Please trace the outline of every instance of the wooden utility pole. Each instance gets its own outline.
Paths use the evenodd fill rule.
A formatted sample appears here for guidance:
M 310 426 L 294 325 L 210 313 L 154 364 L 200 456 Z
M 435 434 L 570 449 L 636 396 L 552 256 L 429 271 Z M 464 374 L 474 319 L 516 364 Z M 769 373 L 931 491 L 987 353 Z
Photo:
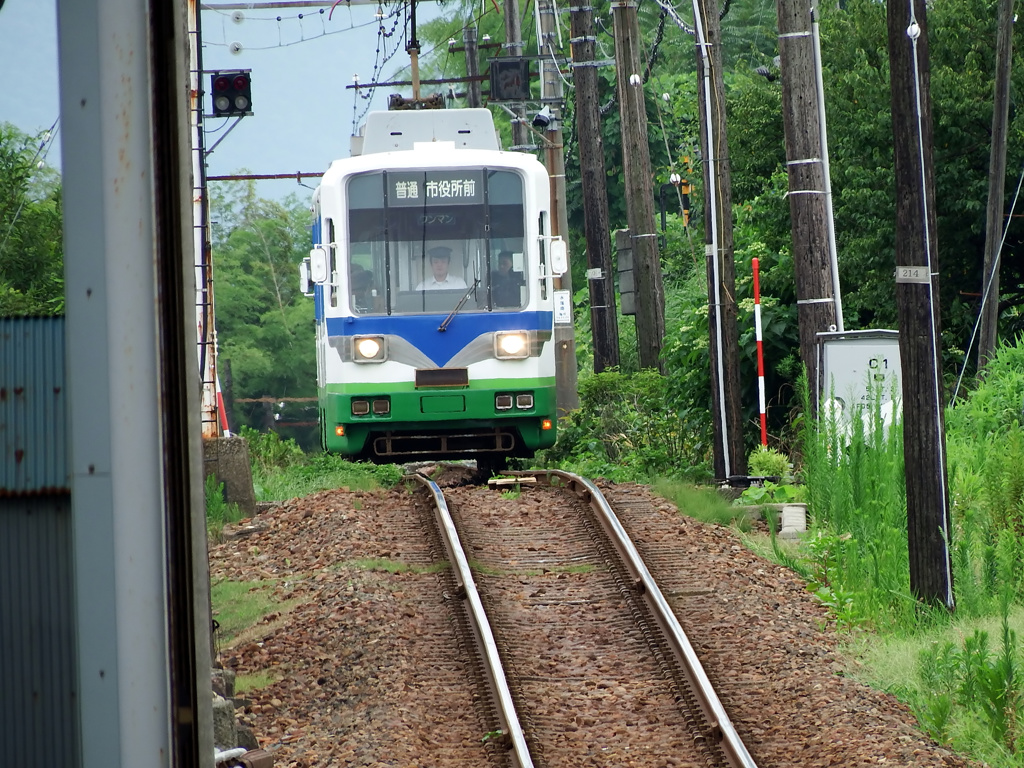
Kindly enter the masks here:
M 836 301 L 829 248 L 826 192 L 816 80 L 811 8 L 810 0 L 777 0 L 780 61 L 794 265 L 797 294 L 800 354 L 808 375 L 812 412 L 817 412 L 818 387 L 817 358 L 817 333 L 836 329 Z
M 600 132 L 600 112 L 593 12 L 592 7 L 584 4 L 570 8 L 573 80 L 576 92 L 575 109 L 584 215 L 591 325 L 594 350 L 593 370 L 597 373 L 619 365 L 619 349 L 614 274 L 611 254 L 610 229 L 603 144 Z
M 467 24 L 463 31 L 463 38 L 466 60 L 467 78 L 466 101 L 469 108 L 483 107 L 480 82 L 478 78 L 479 74 L 479 66 L 477 36 L 477 28 L 471 24 Z
M 999 259 L 1004 223 L 1003 213 L 1006 158 L 1006 147 L 1012 52 L 1013 0 L 998 0 L 997 23 L 996 67 L 990 154 L 989 181 L 982 290 L 983 301 L 981 314 L 978 367 L 980 371 L 994 355 L 998 338 L 999 298 Z
M 653 180 L 649 154 L 647 117 L 641 71 L 640 39 L 636 0 L 612 0 L 617 78 L 617 92 L 619 101 L 628 224 L 633 242 L 633 260 L 636 289 L 636 325 L 640 367 L 656 368 L 664 374 L 664 365 L 660 355 L 665 334 L 664 297 L 658 239 L 655 224 L 653 194 Z
M 506 38 L 505 48 L 508 56 L 517 57 L 522 57 L 522 35 L 518 0 L 504 0 L 504 14 Z M 510 104 L 509 108 L 514 114 L 512 121 L 512 149 L 517 149 L 521 151 L 528 146 L 528 126 L 526 120 L 525 106 L 521 104 Z
M 718 6 L 713 0 L 698 0 L 694 5 L 697 38 L 698 96 L 700 131 L 706 203 L 704 215 L 709 300 L 710 368 L 712 391 L 714 436 L 713 457 L 715 477 L 721 479 L 746 473 L 740 388 L 737 309 L 735 297 L 735 269 L 731 196 L 731 176 L 725 118 L 725 99 Z
M 954 609 L 953 580 L 948 546 L 951 536 L 943 415 L 944 403 L 941 367 L 938 261 L 929 62 L 925 0 L 889 0 L 887 11 L 896 192 L 896 296 L 899 320 L 903 394 L 904 442 L 911 591 L 921 600 Z
M 541 55 L 539 66 L 542 103 L 550 109 L 551 117 L 544 129 L 545 157 L 550 179 L 551 199 L 551 234 L 568 242 L 568 232 L 562 116 L 563 89 L 558 60 L 558 44 L 554 0 L 538 0 L 537 8 L 540 26 L 538 38 Z M 554 334 L 556 361 L 556 385 L 558 408 L 561 417 L 580 406 L 577 388 L 578 375 L 575 345 L 574 325 L 571 315 L 571 269 L 555 280 L 555 290 L 567 292 L 570 315 L 564 323 L 555 317 Z

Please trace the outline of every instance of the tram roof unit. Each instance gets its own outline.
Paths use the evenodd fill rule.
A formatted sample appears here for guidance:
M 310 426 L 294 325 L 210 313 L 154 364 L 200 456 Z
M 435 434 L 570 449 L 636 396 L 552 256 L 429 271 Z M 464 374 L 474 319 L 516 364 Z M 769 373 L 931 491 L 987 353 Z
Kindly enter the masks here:
M 450 167 L 488 166 L 520 170 L 537 183 L 543 178 L 543 189 L 537 188 L 534 194 L 548 194 L 547 173 L 542 163 L 532 154 L 502 150 L 494 129 L 492 115 L 487 109 L 468 109 L 446 110 L 408 110 L 370 113 L 365 126 L 365 146 L 372 150 L 333 161 L 324 174 L 314 195 L 314 204 L 324 203 L 325 185 L 330 186 L 349 175 L 382 169 L 395 170 Z
M 394 151 L 413 150 L 418 142 L 453 142 L 458 149 L 500 150 L 491 112 L 483 108 L 454 109 L 377 111 L 369 113 L 360 137 L 353 137 L 352 156 Z

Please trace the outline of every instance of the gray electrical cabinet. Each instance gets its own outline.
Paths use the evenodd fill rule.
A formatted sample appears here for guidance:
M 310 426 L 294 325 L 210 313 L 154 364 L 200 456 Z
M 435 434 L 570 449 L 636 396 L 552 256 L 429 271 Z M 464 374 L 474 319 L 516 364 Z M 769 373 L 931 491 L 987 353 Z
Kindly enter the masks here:
M 833 399 L 838 401 L 844 413 L 851 414 L 858 405 L 865 407 L 875 403 L 883 405 L 894 399 L 902 399 L 901 366 L 898 331 L 882 329 L 838 332 L 819 332 L 817 336 L 818 358 L 818 380 L 815 387 L 821 403 Z

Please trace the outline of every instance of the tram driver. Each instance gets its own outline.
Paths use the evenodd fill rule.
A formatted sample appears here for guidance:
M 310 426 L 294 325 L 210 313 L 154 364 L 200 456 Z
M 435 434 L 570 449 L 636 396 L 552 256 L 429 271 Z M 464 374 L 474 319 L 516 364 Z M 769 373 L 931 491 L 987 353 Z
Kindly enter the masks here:
M 449 274 L 452 249 L 446 246 L 436 246 L 428 251 L 431 275 L 423 280 L 414 289 L 418 291 L 426 290 L 467 289 L 467 284 L 461 277 Z

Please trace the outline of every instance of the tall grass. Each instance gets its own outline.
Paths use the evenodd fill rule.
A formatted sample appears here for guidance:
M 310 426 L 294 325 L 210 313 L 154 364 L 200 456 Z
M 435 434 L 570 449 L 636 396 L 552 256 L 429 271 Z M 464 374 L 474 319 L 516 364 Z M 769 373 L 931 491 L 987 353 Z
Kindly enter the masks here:
M 242 512 L 236 503 L 228 503 L 226 500 L 224 483 L 218 482 L 215 475 L 211 474 L 206 477 L 204 487 L 208 536 L 215 540 L 219 539 L 225 525 L 237 522 L 242 518 Z
M 839 619 L 870 626 L 885 626 L 913 630 L 925 615 L 910 593 L 905 481 L 902 422 L 897 418 L 886 428 L 877 396 L 867 408 L 856 407 L 848 420 L 830 416 L 805 421 L 803 438 L 804 460 L 803 472 L 814 527 L 807 546 L 816 576 L 814 585 L 823 599 L 838 610 Z M 1016 348 L 1004 347 L 990 372 L 984 382 L 946 415 L 946 440 L 953 535 L 950 544 L 957 609 L 962 616 L 984 616 L 999 611 L 1003 584 L 1011 582 L 1014 600 L 1021 598 L 1024 570 L 1024 435 L 1014 403 L 1024 402 L 1024 355 Z
M 947 412 L 947 447 L 954 528 L 954 576 L 960 612 L 978 616 L 989 615 L 998 609 L 1003 587 L 1008 581 L 1013 590 L 1013 599 L 1020 601 L 1024 579 L 1024 428 L 1024 346 L 1003 344 L 986 367 L 984 377 L 978 386 Z
M 881 398 L 876 396 L 868 407 L 856 406 L 848 418 L 836 415 L 804 420 L 803 448 L 805 461 L 802 468 L 813 525 L 807 544 L 817 595 L 833 608 L 841 622 L 873 626 L 912 626 L 916 620 L 915 601 L 910 598 L 906 503 L 903 456 L 902 423 L 898 417 L 886 426 L 879 404 Z
M 1024 404 L 1024 348 L 1003 346 L 976 388 L 946 412 L 946 441 L 952 528 L 950 544 L 957 608 L 955 617 L 923 608 L 910 592 L 902 426 L 897 419 L 887 430 L 877 405 L 853 414 L 848 421 L 825 417 L 804 424 L 802 474 L 807 484 L 812 526 L 799 557 L 801 569 L 810 573 L 812 586 L 843 623 L 874 628 L 884 637 L 919 646 L 908 667 L 917 670 L 913 677 L 890 685 L 891 689 L 912 706 L 923 724 L 936 739 L 1000 766 L 1024 766 L 1024 659 L 1017 641 L 1021 599 L 1024 594 Z M 979 629 L 980 625 L 991 625 L 996 616 L 998 629 Z
M 396 465 L 378 465 L 350 462 L 340 457 L 324 453 L 305 454 L 292 439 L 283 440 L 274 432 L 263 433 L 243 426 L 240 434 L 248 441 L 255 496 L 260 501 L 277 501 L 306 495 L 329 489 L 367 490 L 393 486 L 402 478 L 402 469 Z

